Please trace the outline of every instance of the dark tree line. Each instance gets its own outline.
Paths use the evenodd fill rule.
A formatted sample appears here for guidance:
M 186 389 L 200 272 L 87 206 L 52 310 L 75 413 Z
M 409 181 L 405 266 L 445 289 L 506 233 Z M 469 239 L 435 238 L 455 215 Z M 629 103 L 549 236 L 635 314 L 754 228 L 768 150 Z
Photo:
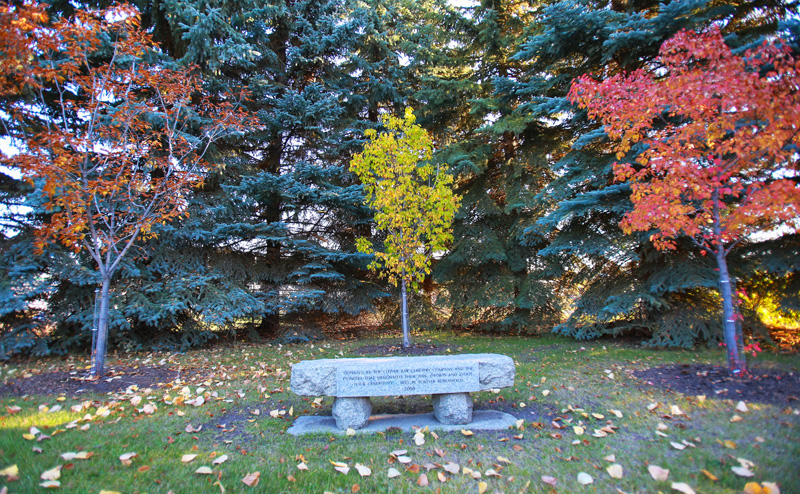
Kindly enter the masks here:
M 184 348 L 234 334 L 255 340 L 289 335 L 298 328 L 334 328 L 345 321 L 376 310 L 393 315 L 394 289 L 365 269 L 371 260 L 356 250 L 355 240 L 372 232 L 370 211 L 363 205 L 363 190 L 347 165 L 364 144 L 364 129 L 380 127 L 380 114 L 411 107 L 437 143 L 435 159 L 450 164 L 461 199 L 451 250 L 434 264 L 433 276 L 414 297 L 412 323 L 513 333 L 555 331 L 579 338 L 636 333 L 656 345 L 688 346 L 721 338 L 714 265 L 687 242 L 669 256 L 654 249 L 646 234 L 624 234 L 617 224 L 631 206 L 629 185 L 613 182 L 611 148 L 602 130 L 567 101 L 571 80 L 585 73 L 609 75 L 651 64 L 662 42 L 680 30 L 720 24 L 730 46 L 741 50 L 777 33 L 796 44 L 799 34 L 796 1 L 553 1 L 483 0 L 468 8 L 455 8 L 445 0 L 329 0 L 231 1 L 133 1 L 161 48 L 163 65 L 198 64 L 209 88 L 245 87 L 252 96 L 247 106 L 259 124 L 236 138 L 216 142 L 209 159 L 224 164 L 191 196 L 188 218 L 158 226 L 157 235 L 123 265 L 114 283 L 110 321 L 112 344 L 122 348 Z M 88 347 L 98 277 L 89 260 L 52 245 L 39 255 L 33 247 L 33 230 L 48 218 L 36 186 L 0 169 L 0 352 L 42 353 Z M 759 326 L 752 301 L 770 297 L 787 310 L 800 310 L 799 237 L 787 235 L 743 244 L 729 260 L 734 274 L 751 296 L 742 307 L 750 331 Z M 54 18 L 71 15 L 74 9 L 107 3 L 53 2 L 49 10 Z

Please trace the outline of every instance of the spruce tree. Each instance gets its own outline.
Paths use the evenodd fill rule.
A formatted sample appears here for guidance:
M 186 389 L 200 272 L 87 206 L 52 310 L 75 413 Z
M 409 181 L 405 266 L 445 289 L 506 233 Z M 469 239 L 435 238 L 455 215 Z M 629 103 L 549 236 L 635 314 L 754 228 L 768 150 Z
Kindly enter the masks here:
M 607 75 L 633 70 L 653 60 L 661 43 L 679 30 L 698 28 L 713 22 L 721 23 L 731 42 L 738 47 L 758 40 L 759 36 L 775 32 L 778 20 L 786 17 L 795 7 L 781 2 L 721 4 L 702 0 L 683 2 L 591 2 L 567 0 L 546 6 L 513 58 L 531 65 L 522 78 L 497 78 L 496 87 L 499 95 L 518 103 L 508 121 L 541 142 L 554 178 L 536 197 L 546 212 L 543 217 L 531 216 L 525 232 L 533 238 L 548 237 L 548 243 L 537 250 L 561 275 L 564 296 L 575 299 L 575 310 L 558 331 L 581 339 L 643 330 L 653 344 L 689 346 L 700 340 L 718 339 L 718 303 L 706 289 L 715 286 L 714 266 L 691 245 L 679 243 L 677 253 L 667 257 L 654 249 L 646 234 L 625 235 L 617 224 L 631 207 L 629 186 L 613 181 L 611 165 L 616 160 L 601 128 L 586 121 L 585 114 L 573 108 L 565 98 L 574 77 L 589 73 Z

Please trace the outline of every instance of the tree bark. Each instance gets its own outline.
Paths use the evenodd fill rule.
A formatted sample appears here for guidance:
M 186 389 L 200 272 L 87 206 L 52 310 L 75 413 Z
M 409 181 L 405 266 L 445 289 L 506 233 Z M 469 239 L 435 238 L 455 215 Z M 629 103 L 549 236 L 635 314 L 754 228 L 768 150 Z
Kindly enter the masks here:
M 723 305 L 723 323 L 724 339 L 727 351 L 727 359 L 728 367 L 732 374 L 740 376 L 744 375 L 747 371 L 746 361 L 743 346 L 743 338 L 740 324 L 738 324 L 738 314 L 734 302 L 734 291 L 733 282 L 730 277 L 724 252 L 724 248 L 721 244 L 715 251 L 715 256 L 719 271 L 720 289 Z
M 401 285 L 401 322 L 403 337 L 402 347 L 406 350 L 410 345 L 408 313 L 407 292 L 407 285 L 405 277 L 405 270 L 403 270 L 403 275 Z
M 107 348 L 108 332 L 108 323 L 109 305 L 111 276 L 105 275 L 102 280 L 100 311 L 98 319 L 96 346 L 93 350 L 94 356 L 90 373 L 92 377 L 99 377 L 104 375 L 105 371 L 105 364 Z

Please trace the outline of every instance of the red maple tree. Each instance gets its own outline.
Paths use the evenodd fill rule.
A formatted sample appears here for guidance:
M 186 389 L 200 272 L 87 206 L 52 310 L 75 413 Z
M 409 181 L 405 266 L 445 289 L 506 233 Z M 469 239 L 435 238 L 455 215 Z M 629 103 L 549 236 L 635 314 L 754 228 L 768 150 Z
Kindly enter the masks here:
M 717 263 L 723 310 L 724 341 L 727 347 L 729 368 L 736 373 L 747 372 L 734 285 L 725 259 L 732 249 L 756 232 L 772 231 L 779 226 L 791 232 L 800 228 L 800 192 L 798 168 L 798 147 L 800 140 L 800 63 L 782 41 L 766 42 L 740 56 L 733 54 L 716 26 L 700 33 L 683 31 L 664 43 L 653 65 L 629 74 L 620 74 L 599 82 L 585 75 L 574 82 L 569 95 L 572 102 L 587 110 L 590 117 L 601 120 L 609 137 L 618 143 L 617 159 L 622 159 L 636 143 L 640 143 L 633 162 L 614 164 L 615 179 L 631 182 L 633 209 L 621 220 L 623 231 L 653 231 L 650 238 L 658 249 L 674 249 L 676 237 L 689 236 L 703 253 L 713 255 Z
M 5 103 L 0 125 L 16 151 L 0 155 L 0 163 L 20 171 L 44 196 L 49 217 L 38 230 L 40 246 L 56 240 L 76 252 L 86 251 L 97 264 L 101 281 L 100 306 L 92 373 L 98 375 L 104 372 L 111 281 L 122 261 L 138 240 L 153 237 L 153 226 L 187 215 L 187 197 L 192 188 L 202 184 L 204 175 L 213 165 L 204 159 L 211 143 L 243 128 L 247 120 L 237 104 L 242 95 L 208 94 L 193 68 L 170 68 L 158 62 L 159 47 L 141 27 L 138 10 L 130 6 L 117 6 L 104 10 L 78 11 L 74 17 L 51 21 L 43 6 L 37 2 L 18 4 L 0 4 L 0 97 Z

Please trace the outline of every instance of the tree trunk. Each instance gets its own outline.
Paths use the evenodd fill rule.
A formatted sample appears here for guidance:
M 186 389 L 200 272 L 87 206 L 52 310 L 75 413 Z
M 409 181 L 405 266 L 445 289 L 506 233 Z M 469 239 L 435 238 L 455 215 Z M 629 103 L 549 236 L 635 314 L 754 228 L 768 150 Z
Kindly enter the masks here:
M 734 293 L 733 282 L 730 277 L 724 252 L 724 246 L 719 246 L 714 254 L 718 265 L 720 280 L 720 292 L 723 304 L 723 321 L 724 339 L 727 351 L 727 359 L 728 367 L 732 374 L 740 376 L 744 375 L 747 370 L 741 326 L 738 321 L 738 312 L 733 301 Z
M 410 346 L 408 312 L 407 293 L 407 285 L 405 277 L 405 270 L 403 270 L 403 275 L 401 285 L 401 322 L 403 337 L 402 347 L 406 349 Z
M 104 375 L 108 335 L 108 322 L 109 306 L 111 275 L 103 276 L 102 282 L 100 310 L 98 320 L 96 345 L 93 350 L 94 356 L 90 373 L 92 377 L 99 377 Z

